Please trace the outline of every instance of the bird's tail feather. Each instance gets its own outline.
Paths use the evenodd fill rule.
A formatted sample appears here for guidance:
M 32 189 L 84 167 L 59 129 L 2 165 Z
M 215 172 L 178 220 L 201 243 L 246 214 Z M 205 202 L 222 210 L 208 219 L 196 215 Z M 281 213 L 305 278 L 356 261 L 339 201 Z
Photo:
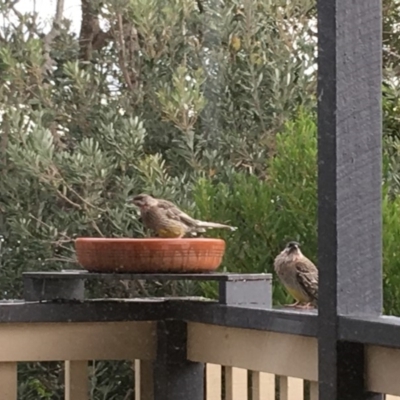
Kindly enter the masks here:
M 237 229 L 237 227 L 235 227 L 223 224 L 210 222 L 201 221 L 197 221 L 197 227 L 199 228 L 212 229 L 216 228 L 217 229 L 228 229 L 232 231 L 236 231 Z

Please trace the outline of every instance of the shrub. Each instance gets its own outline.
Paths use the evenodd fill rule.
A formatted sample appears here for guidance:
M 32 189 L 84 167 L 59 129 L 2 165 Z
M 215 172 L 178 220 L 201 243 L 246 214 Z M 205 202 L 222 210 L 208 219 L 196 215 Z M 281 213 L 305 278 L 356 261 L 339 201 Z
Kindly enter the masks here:
M 267 177 L 263 180 L 253 175 L 238 172 L 232 175 L 229 183 L 216 183 L 201 178 L 197 183 L 194 192 L 199 218 L 222 222 L 227 222 L 240 228 L 234 233 L 210 233 L 227 239 L 227 251 L 222 268 L 238 272 L 273 272 L 273 259 L 289 240 L 296 240 L 301 243 L 305 254 L 315 261 L 317 239 L 316 224 L 317 201 L 316 194 L 316 127 L 313 117 L 301 110 L 293 122 L 287 123 L 284 130 L 276 136 L 275 156 L 267 163 Z M 274 299 L 276 303 L 287 303 L 289 297 L 280 285 L 274 285 Z M 211 285 L 204 285 L 205 290 L 210 291 Z
M 232 175 L 229 183 L 217 183 L 203 179 L 199 180 L 195 188 L 195 196 L 199 218 L 231 223 L 239 228 L 235 233 L 213 233 L 227 240 L 227 250 L 222 268 L 230 271 L 243 272 L 273 272 L 273 259 L 290 239 L 299 241 L 305 254 L 313 261 L 317 262 L 317 145 L 316 138 L 317 134 L 314 116 L 300 110 L 296 119 L 286 124 L 284 130 L 276 136 L 276 155 L 267 162 L 267 178 L 262 180 L 253 175 L 238 173 Z M 383 190 L 383 265 L 384 313 L 400 316 L 400 254 L 399 250 L 400 228 L 400 197 L 392 192 L 389 183 L 385 183 Z M 292 300 L 275 279 L 273 296 L 275 304 L 284 304 Z M 385 152 L 384 157 L 385 172 L 384 181 L 388 182 L 388 175 L 397 161 L 391 157 L 392 153 Z M 215 295 L 214 288 L 206 283 L 204 290 L 211 295 Z

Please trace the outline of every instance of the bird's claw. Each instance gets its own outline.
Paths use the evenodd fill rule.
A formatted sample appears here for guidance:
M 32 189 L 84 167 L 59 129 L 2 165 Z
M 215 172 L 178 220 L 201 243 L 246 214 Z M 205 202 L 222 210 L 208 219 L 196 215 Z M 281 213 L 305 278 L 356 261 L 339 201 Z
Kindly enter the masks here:
M 299 303 L 298 301 L 294 302 L 296 303 L 290 304 L 285 305 L 285 307 L 298 307 Z
M 288 304 L 284 306 L 290 308 L 307 309 L 311 309 L 315 308 L 311 303 L 301 304 L 298 301 L 292 304 Z
M 297 308 L 306 309 L 311 309 L 316 308 L 310 303 L 305 303 L 307 304 L 297 306 Z

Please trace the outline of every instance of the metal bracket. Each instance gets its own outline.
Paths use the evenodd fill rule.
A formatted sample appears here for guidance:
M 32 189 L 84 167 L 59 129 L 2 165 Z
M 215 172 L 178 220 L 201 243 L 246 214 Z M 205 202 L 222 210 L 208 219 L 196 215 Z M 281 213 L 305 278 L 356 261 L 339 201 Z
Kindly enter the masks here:
M 85 271 L 66 270 L 59 272 L 28 272 L 23 274 L 24 290 L 24 300 L 29 301 L 84 301 L 85 283 L 88 279 L 108 281 L 131 280 L 166 281 L 179 280 L 204 281 L 216 281 L 219 285 L 219 304 L 268 308 L 272 307 L 272 274 L 247 274 L 225 273 L 150 274 L 128 274 L 92 273 Z

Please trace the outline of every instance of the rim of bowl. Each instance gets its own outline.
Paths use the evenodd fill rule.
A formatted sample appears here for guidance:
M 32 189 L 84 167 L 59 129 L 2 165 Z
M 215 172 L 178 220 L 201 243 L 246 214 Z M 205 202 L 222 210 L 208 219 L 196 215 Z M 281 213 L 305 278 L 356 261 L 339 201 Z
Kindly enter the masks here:
M 198 243 L 207 243 L 211 242 L 215 243 L 219 242 L 221 243 L 225 243 L 225 240 L 218 238 L 108 238 L 86 237 L 77 237 L 74 241 L 87 242 L 122 242 L 130 242 L 135 243 L 133 242 L 139 243 L 137 242 L 157 243 L 155 242 L 169 243 L 187 241 L 194 241 Z

